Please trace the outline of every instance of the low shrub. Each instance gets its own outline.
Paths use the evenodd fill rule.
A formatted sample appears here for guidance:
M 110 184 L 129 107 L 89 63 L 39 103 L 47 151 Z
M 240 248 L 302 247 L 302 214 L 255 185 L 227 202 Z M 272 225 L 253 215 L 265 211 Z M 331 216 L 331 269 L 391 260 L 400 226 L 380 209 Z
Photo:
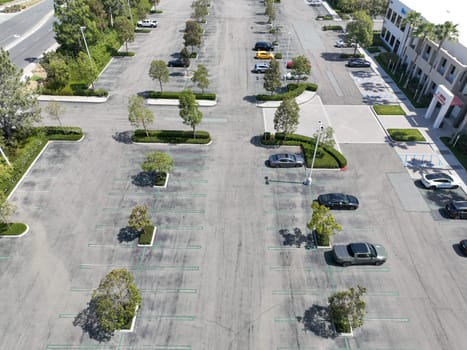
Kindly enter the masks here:
M 275 59 L 282 59 L 283 57 L 282 53 L 278 52 L 280 53 L 277 53 L 274 55 Z
M 155 180 L 154 182 L 155 186 L 164 186 L 165 183 L 167 178 L 167 173 L 162 172 L 158 172 L 155 176 Z
M 179 99 L 179 96 L 181 92 L 175 92 L 169 91 L 165 92 L 155 91 L 150 91 L 148 94 L 148 98 L 169 99 Z M 194 92 L 196 100 L 216 100 L 216 94 L 212 93 L 202 93 Z
M 318 247 L 319 246 L 329 246 L 330 244 L 330 237 L 327 235 L 320 233 L 319 233 L 315 231 L 315 233 Z
M 146 28 L 137 28 L 136 30 L 135 28 L 135 33 L 151 33 L 151 30 Z
M 149 130 L 149 136 L 146 136 L 145 130 L 137 129 L 134 133 L 132 137 L 132 141 L 136 142 L 147 143 L 162 143 L 185 144 L 206 144 L 210 142 L 211 138 L 209 133 L 205 131 L 196 131 L 196 138 L 193 138 L 193 131 L 171 130 Z
M 368 52 L 373 53 L 377 53 L 381 52 L 380 48 L 376 46 L 370 46 L 372 47 L 368 47 L 367 50 Z
M 130 51 L 128 52 L 124 51 L 126 52 L 116 51 L 118 52 L 113 53 L 113 57 L 130 57 L 135 56 L 135 52 Z
M 349 320 L 345 318 L 340 318 L 342 319 L 334 320 L 334 324 L 337 332 L 340 333 L 349 333 L 351 332 L 351 328 Z
M 353 54 L 341 53 L 340 56 L 340 58 L 348 59 L 349 58 L 364 58 L 364 54 L 360 54 L 360 53 Z
M 401 141 L 418 142 L 425 141 L 425 139 L 421 133 L 418 129 L 387 129 L 387 130 L 391 137 L 394 141 Z
M 154 226 L 150 225 L 144 227 L 142 232 L 139 236 L 138 240 L 138 244 L 143 245 L 147 245 L 151 244 L 154 232 Z
M 103 89 L 96 89 L 94 90 L 85 88 L 81 89 L 81 88 L 75 86 L 75 90 L 70 86 L 66 86 L 60 90 L 55 90 L 43 87 L 40 93 L 44 95 L 61 96 L 86 96 L 103 97 L 108 96 L 108 91 Z M 74 84 L 79 86 L 82 84 Z
M 322 27 L 323 32 L 324 31 L 331 30 L 338 31 L 342 31 L 343 29 L 343 27 L 339 25 L 326 25 Z
M 333 20 L 333 16 L 331 15 L 318 15 L 316 18 L 316 20 Z
M 81 127 L 71 127 L 49 126 L 45 126 L 43 127 L 38 127 L 37 130 L 43 133 L 48 140 L 76 141 L 82 138 L 83 134 Z
M 6 13 L 14 13 L 22 11 L 20 10 L 27 8 L 23 5 L 17 4 L 9 6 L 8 6 L 3 9 L 3 12 Z
M 374 105 L 373 108 L 378 115 L 405 115 L 404 111 L 400 105 Z
M 301 94 L 306 90 L 311 91 L 316 91 L 318 88 L 317 84 L 311 83 L 301 83 L 297 84 L 295 83 L 291 83 L 286 86 L 288 91 L 283 93 L 273 95 L 261 94 L 256 96 L 257 101 L 281 101 L 286 98 L 291 97 L 295 98 Z
M 25 232 L 27 228 L 26 224 L 20 223 L 14 223 L 8 224 L 4 223 L 0 223 L 0 236 L 12 236 L 19 235 Z
M 189 54 L 189 58 L 196 58 L 197 56 L 197 52 L 192 52 Z
M 455 156 L 459 162 L 463 165 L 464 169 L 467 170 L 467 135 L 461 135 L 454 147 L 454 145 L 450 143 L 451 138 L 449 137 L 442 137 L 440 138 L 442 142 L 446 145 Z

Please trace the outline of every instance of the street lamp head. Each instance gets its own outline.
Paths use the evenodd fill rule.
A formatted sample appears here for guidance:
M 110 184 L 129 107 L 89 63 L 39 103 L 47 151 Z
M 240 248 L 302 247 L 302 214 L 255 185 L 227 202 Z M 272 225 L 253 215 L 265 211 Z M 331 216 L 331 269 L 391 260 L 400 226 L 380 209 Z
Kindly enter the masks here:
M 86 28 L 86 26 L 80 26 L 80 30 L 85 30 Z

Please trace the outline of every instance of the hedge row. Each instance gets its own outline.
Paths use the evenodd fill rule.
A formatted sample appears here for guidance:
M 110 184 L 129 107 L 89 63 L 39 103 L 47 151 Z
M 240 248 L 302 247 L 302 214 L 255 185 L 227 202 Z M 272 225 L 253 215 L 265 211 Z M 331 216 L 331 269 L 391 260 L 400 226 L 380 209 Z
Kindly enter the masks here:
M 148 245 L 151 243 L 154 231 L 154 226 L 150 225 L 143 227 L 143 232 L 139 235 L 138 242 L 138 244 L 143 245 Z
M 51 141 L 54 140 L 73 141 L 77 141 L 83 137 L 83 133 L 81 127 L 70 127 L 48 126 L 38 127 L 37 130 L 43 132 L 46 138 Z
M 262 140 L 261 139 L 262 144 L 269 145 L 286 145 L 301 146 L 305 158 L 306 166 L 311 167 L 312 160 L 316 142 L 314 138 L 296 134 L 292 134 L 276 133 L 274 136 L 269 133 L 264 133 Z M 327 147 L 322 145 L 318 145 L 314 167 L 317 168 L 343 168 L 347 166 L 347 160 L 342 154 L 333 148 Z
M 339 25 L 326 25 L 322 27 L 323 32 L 324 31 L 329 30 L 339 31 L 343 30 L 343 27 Z
M 282 101 L 283 99 L 291 97 L 294 98 L 302 94 L 305 90 L 310 91 L 317 91 L 318 87 L 317 84 L 311 83 L 301 83 L 297 84 L 295 83 L 291 83 L 287 85 L 287 92 L 272 95 L 260 94 L 255 97 L 259 101 Z
M 135 52 L 130 51 L 128 52 L 125 51 L 125 52 L 118 51 L 113 53 L 113 57 L 130 57 L 135 56 Z
M 149 136 L 146 136 L 145 130 L 141 129 L 136 129 L 132 137 L 132 142 L 149 143 L 162 143 L 185 144 L 206 144 L 210 142 L 211 138 L 209 133 L 205 131 L 196 131 L 196 138 L 192 137 L 194 136 L 192 131 L 170 130 L 148 130 Z
M 41 91 L 41 94 L 45 95 L 62 96 L 86 96 L 103 97 L 108 96 L 108 91 L 103 89 L 94 89 L 96 90 L 88 89 L 73 89 L 73 88 L 69 86 L 65 86 L 64 88 L 60 90 L 56 90 L 50 89 L 43 87 Z
M 174 92 L 174 91 L 161 92 L 159 91 L 149 91 L 148 94 L 148 98 L 161 99 L 179 99 L 179 94 L 180 96 L 181 91 Z M 216 100 L 216 94 L 212 93 L 200 93 L 194 92 L 195 98 L 198 100 Z

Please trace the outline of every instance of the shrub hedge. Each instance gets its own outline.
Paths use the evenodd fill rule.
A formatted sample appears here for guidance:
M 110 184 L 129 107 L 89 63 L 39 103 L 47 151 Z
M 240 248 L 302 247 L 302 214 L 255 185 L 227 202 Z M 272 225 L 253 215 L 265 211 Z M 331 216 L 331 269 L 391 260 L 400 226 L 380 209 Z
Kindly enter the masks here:
M 290 83 L 286 86 L 288 91 L 283 93 L 272 95 L 260 94 L 255 97 L 259 101 L 280 101 L 286 98 L 291 97 L 295 98 L 304 92 L 305 90 L 310 91 L 317 91 L 319 85 L 312 83 L 308 83 L 305 82 L 297 84 L 295 83 Z
M 341 53 L 340 56 L 340 58 L 346 58 L 344 59 L 351 58 L 364 58 L 364 54 L 359 53 L 353 54 Z
M 422 141 L 426 141 L 424 137 L 418 129 L 390 129 L 392 128 L 388 129 L 387 130 L 391 137 L 394 141 L 403 141 L 401 142 L 407 141 L 411 142 Z
M 326 25 L 322 27 L 323 32 L 324 31 L 331 30 L 337 31 L 335 30 L 339 31 L 342 31 L 343 29 L 343 27 L 339 25 Z
M 43 87 L 40 93 L 44 95 L 61 96 L 86 96 L 103 97 L 108 96 L 108 91 L 103 89 L 95 89 L 95 90 L 84 88 L 86 89 L 76 88 L 74 89 L 70 86 L 66 86 L 60 90 L 56 90 L 50 89 Z
M 142 232 L 139 236 L 138 240 L 138 244 L 143 245 L 147 245 L 151 244 L 152 239 L 154 231 L 154 226 L 150 225 L 144 227 Z
M 126 52 L 116 51 L 118 52 L 114 52 L 113 55 L 115 57 L 130 57 L 135 56 L 135 52 L 130 51 L 128 52 L 124 51 Z
M 148 130 L 149 136 L 146 136 L 145 130 L 141 129 L 136 129 L 132 137 L 132 142 L 149 143 L 162 143 L 185 144 L 206 144 L 210 142 L 211 138 L 209 133 L 205 131 L 196 131 L 196 138 L 193 138 L 193 131 L 171 130 Z
M 47 139 L 48 140 L 76 141 L 82 138 L 83 134 L 81 127 L 70 127 L 48 126 L 43 127 L 38 127 L 37 130 L 43 132 Z
M 169 99 L 179 99 L 179 96 L 181 92 L 168 91 L 164 92 L 156 91 L 149 91 L 148 94 L 148 98 Z M 201 100 L 216 100 L 216 94 L 212 93 L 200 93 L 194 92 L 195 96 L 196 99 Z
M 315 139 L 304 135 L 292 134 L 276 133 L 275 135 L 271 135 L 271 133 L 265 133 L 261 141 L 263 145 L 286 145 L 301 146 L 304 155 L 306 166 L 311 167 L 312 160 L 316 141 Z M 314 167 L 315 168 L 343 168 L 347 166 L 347 160 L 342 154 L 333 148 L 327 147 L 322 145 L 318 145 Z
M 12 236 L 19 235 L 25 232 L 27 228 L 26 224 L 20 223 L 12 223 L 8 225 L 9 224 L 4 223 L 0 223 L 0 236 Z

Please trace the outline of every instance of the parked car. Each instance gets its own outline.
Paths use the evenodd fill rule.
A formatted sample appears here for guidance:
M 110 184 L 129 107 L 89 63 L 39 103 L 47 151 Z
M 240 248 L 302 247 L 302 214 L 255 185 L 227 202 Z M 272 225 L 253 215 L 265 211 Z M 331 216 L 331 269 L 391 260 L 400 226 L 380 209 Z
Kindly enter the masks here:
M 455 180 L 449 175 L 445 173 L 440 172 L 438 173 L 423 174 L 421 179 L 421 183 L 427 188 L 432 189 L 444 189 L 442 188 L 454 189 L 459 187 L 459 182 Z
M 156 28 L 158 25 L 158 21 L 153 19 L 145 19 L 137 22 L 137 27 L 145 27 Z
M 341 193 L 330 193 L 328 194 L 323 194 L 318 196 L 318 203 L 327 207 L 330 209 L 344 209 L 353 210 L 357 209 L 359 205 L 359 201 L 355 196 Z
M 383 246 L 378 244 L 373 244 L 365 242 L 357 242 L 344 245 L 334 245 L 332 249 L 332 255 L 336 263 L 337 263 L 343 266 L 362 264 L 368 265 L 369 264 L 380 265 L 387 261 L 387 255 L 385 250 Z
M 301 155 L 297 154 L 296 154 L 282 153 L 284 154 L 279 154 L 271 155 L 269 158 L 268 163 L 270 167 L 302 167 L 304 164 L 304 159 Z
M 341 39 L 339 40 L 337 40 L 334 46 L 340 48 L 355 47 L 356 45 L 356 43 L 350 43 L 345 41 Z
M 256 63 L 253 72 L 256 73 L 265 73 L 270 67 L 269 63 Z
M 463 254 L 467 256 L 467 239 L 463 240 L 462 239 L 459 243 L 459 247 L 460 249 L 463 253 Z
M 189 66 L 190 64 L 189 59 L 185 58 L 176 58 L 176 59 L 168 61 L 168 66 L 171 67 L 185 67 L 185 68 Z
M 259 51 L 257 50 L 266 51 L 272 51 L 274 50 L 274 46 L 272 43 L 263 41 L 257 41 L 255 45 L 254 50 Z
M 364 59 L 352 59 L 348 61 L 347 64 L 348 67 L 371 67 L 371 63 L 368 61 Z
M 290 72 L 287 72 L 283 77 L 284 80 L 307 80 L 309 75 L 303 74 L 296 75 Z
M 257 51 L 256 54 L 255 58 L 260 59 L 274 59 L 274 54 L 272 52 L 266 51 Z
M 445 208 L 448 214 L 451 218 L 458 219 L 467 219 L 467 200 L 462 201 L 452 200 L 450 203 L 445 206 Z

